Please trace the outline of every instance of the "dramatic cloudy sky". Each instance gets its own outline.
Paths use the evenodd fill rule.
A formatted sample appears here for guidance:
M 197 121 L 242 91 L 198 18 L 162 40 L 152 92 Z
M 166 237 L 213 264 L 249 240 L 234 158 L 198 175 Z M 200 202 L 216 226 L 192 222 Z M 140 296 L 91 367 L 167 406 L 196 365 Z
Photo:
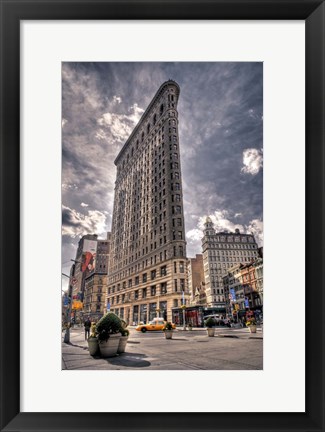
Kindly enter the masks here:
M 185 216 L 185 227 L 188 258 L 200 253 L 203 222 L 207 215 L 211 216 L 217 230 L 233 230 L 238 227 L 242 232 L 254 232 L 259 245 L 263 243 L 263 63 L 63 63 L 62 68 L 62 260 L 63 272 L 68 273 L 71 265 L 70 259 L 75 257 L 78 240 L 86 233 L 97 233 L 101 239 L 111 227 L 116 170 L 113 161 L 162 83 L 170 78 L 178 82 L 181 90 L 178 107 L 179 117 L 179 132 Z M 65 287 L 67 279 L 63 277 L 62 282 Z

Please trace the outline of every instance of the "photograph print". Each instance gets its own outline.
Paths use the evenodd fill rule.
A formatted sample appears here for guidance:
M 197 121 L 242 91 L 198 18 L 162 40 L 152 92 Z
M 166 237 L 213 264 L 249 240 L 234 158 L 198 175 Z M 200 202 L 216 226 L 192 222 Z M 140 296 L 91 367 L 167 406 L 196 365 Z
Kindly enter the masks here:
M 62 62 L 62 370 L 263 370 L 263 62 Z

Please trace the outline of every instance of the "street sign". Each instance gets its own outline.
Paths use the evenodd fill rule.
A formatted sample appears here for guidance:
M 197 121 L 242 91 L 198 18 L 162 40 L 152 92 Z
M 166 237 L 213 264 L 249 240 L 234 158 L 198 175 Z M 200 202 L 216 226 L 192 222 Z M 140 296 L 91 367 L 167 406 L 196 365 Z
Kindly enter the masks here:
M 236 298 L 235 291 L 232 287 L 230 290 L 230 295 L 232 298 L 231 299 L 232 301 L 236 301 Z

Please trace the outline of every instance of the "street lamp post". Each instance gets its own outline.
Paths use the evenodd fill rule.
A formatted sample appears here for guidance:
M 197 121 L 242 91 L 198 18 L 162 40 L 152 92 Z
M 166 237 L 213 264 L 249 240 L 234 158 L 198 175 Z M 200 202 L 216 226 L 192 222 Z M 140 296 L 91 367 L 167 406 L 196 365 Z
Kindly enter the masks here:
M 183 330 L 186 330 L 186 326 L 185 315 L 185 311 L 186 307 L 184 304 L 185 307 L 183 309 Z
M 185 300 L 184 289 L 182 292 L 182 304 L 181 308 L 183 312 L 183 330 L 186 330 L 186 318 L 185 313 L 186 307 Z
M 157 306 L 158 306 L 156 309 L 157 318 L 161 317 L 160 316 L 160 309 L 159 298 L 160 298 L 158 294 Z

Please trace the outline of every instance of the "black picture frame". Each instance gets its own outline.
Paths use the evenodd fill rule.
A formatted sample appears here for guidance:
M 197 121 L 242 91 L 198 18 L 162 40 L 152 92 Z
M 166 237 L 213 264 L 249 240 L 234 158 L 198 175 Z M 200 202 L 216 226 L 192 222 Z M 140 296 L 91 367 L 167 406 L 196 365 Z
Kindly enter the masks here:
M 324 123 L 324 66 L 325 54 L 324 25 L 325 9 L 323 0 L 165 0 L 160 1 L 126 0 L 67 0 L 63 1 L 57 0 L 0 0 L 1 10 L 1 183 L 1 292 L 0 304 L 1 358 L 1 391 L 0 395 L 1 413 L 0 423 L 1 431 L 70 431 L 74 430 L 93 431 L 214 431 L 324 431 L 324 269 Z M 91 20 L 115 19 L 165 19 L 298 20 L 305 20 L 306 39 L 306 215 L 306 413 L 127 413 L 20 413 L 20 322 L 17 307 L 20 303 L 20 234 L 20 26 L 20 20 Z M 298 318 L 286 323 L 289 335 L 291 328 L 298 332 L 301 325 Z M 285 305 L 289 309 L 294 305 Z M 127 406 L 127 400 L 122 402 Z

